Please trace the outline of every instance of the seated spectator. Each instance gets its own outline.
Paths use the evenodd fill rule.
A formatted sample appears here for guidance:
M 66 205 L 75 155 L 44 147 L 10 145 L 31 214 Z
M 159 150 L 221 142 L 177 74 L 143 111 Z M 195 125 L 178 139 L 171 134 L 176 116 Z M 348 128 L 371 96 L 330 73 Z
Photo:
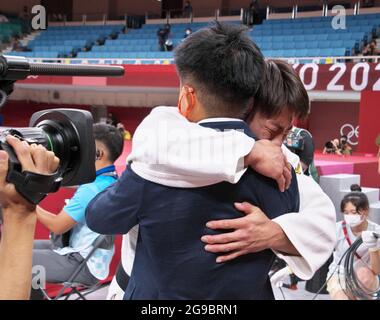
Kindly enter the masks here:
M 331 141 L 326 142 L 323 152 L 323 154 L 334 154 L 341 155 L 339 148 L 338 149 L 339 140 L 336 139 Z
M 331 141 L 327 141 L 329 142 L 326 142 L 323 150 L 323 154 L 334 154 L 335 152 L 334 147 Z
M 339 144 L 339 148 L 342 155 L 352 155 L 352 149 L 348 142 L 348 137 L 346 135 L 342 135 L 344 136 L 341 136 Z
M 12 41 L 13 43 L 12 47 L 12 51 L 18 52 L 22 51 L 21 44 L 18 40 L 14 39 Z
M 165 51 L 170 52 L 168 51 L 173 51 L 174 45 L 173 46 L 173 41 L 171 39 L 167 39 L 165 42 Z
M 104 45 L 106 40 L 106 38 L 104 37 L 100 37 L 96 40 L 95 44 L 96 42 L 96 45 Z
M 351 245 L 358 237 L 362 236 L 363 244 L 357 249 L 357 255 L 354 259 L 354 269 L 361 287 L 366 291 L 371 292 L 377 289 L 379 285 L 380 263 L 380 241 L 373 234 L 373 232 L 379 233 L 380 229 L 379 225 L 368 220 L 369 208 L 369 202 L 367 196 L 361 192 L 351 192 L 344 197 L 341 203 L 341 210 L 344 215 L 344 220 L 336 223 L 337 242 L 333 254 L 333 261 L 329 267 L 327 289 L 332 299 L 337 300 L 357 300 L 353 293 L 347 290 L 344 265 L 339 262 L 344 254 Z
M 117 128 L 120 132 L 122 135 L 125 141 L 126 140 L 131 140 L 132 137 L 130 132 L 127 130 L 126 130 L 124 125 L 120 122 L 121 123 L 118 123 L 116 127 L 117 127 Z
M 380 54 L 380 52 L 377 47 L 377 42 L 374 38 L 370 43 L 365 46 L 362 52 L 363 55 L 366 56 L 375 56 Z
M 72 274 L 84 260 L 92 249 L 92 244 L 99 235 L 88 228 L 84 216 L 87 205 L 96 195 L 115 182 L 117 178 L 114 163 L 121 154 L 124 146 L 121 134 L 115 127 L 105 124 L 94 124 L 94 135 L 96 146 L 95 166 L 97 171 L 95 181 L 91 183 L 80 186 L 74 195 L 59 214 L 55 215 L 37 206 L 37 220 L 55 234 L 65 234 L 70 230 L 68 245 L 58 248 L 49 240 L 36 240 L 34 244 L 33 259 L 33 266 L 43 266 L 46 271 L 46 282 L 61 283 L 67 281 Z M 76 281 L 88 285 L 96 284 L 99 280 L 103 280 L 108 276 L 110 263 L 115 249 L 111 245 L 109 249 L 98 249 L 78 275 Z M 39 299 L 43 297 L 41 291 L 32 288 L 32 299 Z
M 184 39 L 188 37 L 188 36 L 192 34 L 192 29 L 191 28 L 187 28 L 185 32 Z
M 23 52 L 32 51 L 27 47 L 22 45 L 20 41 L 19 42 L 18 37 L 14 37 L 11 41 L 13 43 L 12 46 L 12 51 L 19 52 Z

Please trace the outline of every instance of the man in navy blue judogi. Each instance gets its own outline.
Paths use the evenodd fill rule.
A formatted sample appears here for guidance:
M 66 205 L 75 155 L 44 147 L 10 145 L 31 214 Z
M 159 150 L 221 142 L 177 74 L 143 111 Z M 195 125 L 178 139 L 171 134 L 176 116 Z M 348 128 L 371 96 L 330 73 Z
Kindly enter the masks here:
M 299 201 L 298 188 L 294 172 L 291 187 L 284 193 L 280 192 L 275 181 L 248 169 L 236 185 L 225 182 L 205 187 L 188 189 L 172 188 L 150 182 L 135 174 L 129 166 L 117 183 L 96 197 L 87 208 L 86 219 L 88 226 L 96 232 L 106 234 L 125 234 L 134 226 L 139 224 L 139 233 L 133 270 L 125 295 L 125 299 L 274 299 L 268 275 L 275 254 L 269 249 L 240 257 L 230 262 L 218 264 L 215 260 L 216 255 L 204 250 L 204 245 L 200 240 L 203 235 L 216 233 L 206 227 L 207 221 L 242 217 L 233 203 L 247 201 L 261 208 L 270 219 L 286 213 L 298 211 Z M 239 27 L 218 25 L 201 30 L 188 37 L 176 50 L 175 59 L 181 82 L 181 92 L 179 106 L 180 112 L 192 122 L 202 121 L 201 126 L 222 130 L 242 130 L 248 135 L 253 136 L 246 123 L 242 121 L 250 110 L 251 98 L 257 90 L 264 65 L 261 53 Z

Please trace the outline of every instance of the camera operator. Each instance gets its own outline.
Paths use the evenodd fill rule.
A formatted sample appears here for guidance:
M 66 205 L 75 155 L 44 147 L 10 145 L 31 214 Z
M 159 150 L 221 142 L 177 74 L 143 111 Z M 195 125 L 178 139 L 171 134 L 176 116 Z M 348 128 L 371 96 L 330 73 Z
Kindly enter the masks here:
M 33 260 L 33 266 L 43 266 L 46 271 L 46 282 L 61 283 L 67 281 L 73 273 L 88 255 L 98 234 L 90 230 L 84 220 L 85 212 L 88 203 L 99 193 L 115 182 L 117 178 L 116 169 L 114 165 L 115 160 L 121 155 L 123 148 L 123 137 L 117 128 L 108 124 L 100 123 L 93 125 L 96 148 L 96 157 L 95 162 L 96 170 L 96 181 L 80 186 L 74 195 L 60 213 L 56 215 L 37 206 L 37 220 L 55 234 L 62 234 L 71 231 L 69 245 L 62 248 L 56 248 L 51 240 L 38 240 L 34 241 Z M 110 263 L 113 256 L 114 250 L 113 246 L 109 249 L 98 248 L 74 281 L 88 285 L 96 284 L 99 280 L 103 280 L 108 276 Z M 33 288 L 31 299 L 42 299 L 43 295 L 41 290 Z
M 319 180 L 318 173 L 314 163 L 314 152 L 315 150 L 313 138 L 310 132 L 305 129 L 299 128 L 293 126 L 293 127 L 287 136 L 284 143 L 291 151 L 299 156 L 302 169 L 303 173 L 308 176 L 312 176 L 317 183 Z
M 0 244 L 0 300 L 9 299 L 16 300 L 29 298 L 31 282 L 32 255 L 32 251 L 36 220 L 35 206 L 27 201 L 19 195 L 14 186 L 6 181 L 6 177 L 8 170 L 8 154 L 4 151 L 0 151 L 0 203 L 3 208 L 3 229 L 2 238 Z M 40 146 L 33 145 L 29 146 L 26 142 L 23 142 L 11 136 L 7 136 L 7 141 L 13 148 L 21 164 L 23 171 L 28 171 L 43 174 L 49 174 L 55 172 L 58 167 L 59 161 L 57 157 L 51 152 Z
M 348 137 L 346 135 L 342 135 L 340 138 L 340 151 L 342 155 L 352 155 L 352 149 L 350 145 L 348 143 Z

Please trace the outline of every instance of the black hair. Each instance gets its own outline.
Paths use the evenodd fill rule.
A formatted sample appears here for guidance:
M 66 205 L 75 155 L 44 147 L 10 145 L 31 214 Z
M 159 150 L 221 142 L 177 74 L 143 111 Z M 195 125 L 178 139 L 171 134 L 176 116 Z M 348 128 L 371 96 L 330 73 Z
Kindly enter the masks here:
M 342 135 L 339 140 L 341 146 L 343 146 L 347 145 L 348 141 L 348 137 L 346 135 Z
M 325 143 L 325 148 L 330 149 L 334 148 L 334 146 L 332 142 L 330 141 L 329 141 Z
M 356 209 L 358 211 L 365 211 L 369 210 L 369 202 L 368 198 L 364 193 L 360 192 L 352 192 L 346 195 L 345 195 L 341 202 L 341 212 L 344 212 L 345 207 L 348 203 L 352 203 L 352 204 Z
M 208 116 L 228 116 L 237 118 L 245 118 L 251 107 L 253 95 L 257 92 L 264 69 L 264 59 L 260 50 L 245 33 L 248 28 L 216 22 L 209 27 L 193 33 L 184 40 L 175 50 L 175 63 L 182 83 L 190 82 L 197 91 L 197 97 L 205 109 Z
M 304 119 L 308 116 L 310 109 L 310 101 L 306 90 L 298 74 L 296 73 L 291 65 L 281 60 L 275 60 L 271 59 L 266 61 L 266 66 L 264 74 L 263 74 L 260 88 L 254 98 L 254 106 L 250 118 L 252 118 L 257 113 L 262 114 L 268 118 L 274 117 L 278 115 L 284 110 L 288 110 L 294 114 L 294 116 L 300 119 Z
M 102 123 L 97 123 L 93 125 L 94 138 L 99 141 L 103 143 L 109 152 L 109 160 L 112 162 L 116 161 L 122 153 L 124 144 L 124 141 L 121 133 L 119 129 L 114 126 L 108 124 Z
M 362 188 L 357 184 L 352 184 L 350 187 L 351 192 L 362 192 Z

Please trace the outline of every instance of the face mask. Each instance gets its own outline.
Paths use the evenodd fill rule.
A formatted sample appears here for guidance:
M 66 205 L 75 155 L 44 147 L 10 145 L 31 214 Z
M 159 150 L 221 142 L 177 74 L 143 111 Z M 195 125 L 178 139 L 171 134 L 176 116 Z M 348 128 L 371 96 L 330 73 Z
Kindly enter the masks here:
M 190 35 L 191 31 L 187 30 L 186 33 L 186 35 Z
M 351 227 L 355 227 L 361 224 L 363 221 L 361 216 L 357 214 L 345 214 L 344 217 L 345 222 Z

